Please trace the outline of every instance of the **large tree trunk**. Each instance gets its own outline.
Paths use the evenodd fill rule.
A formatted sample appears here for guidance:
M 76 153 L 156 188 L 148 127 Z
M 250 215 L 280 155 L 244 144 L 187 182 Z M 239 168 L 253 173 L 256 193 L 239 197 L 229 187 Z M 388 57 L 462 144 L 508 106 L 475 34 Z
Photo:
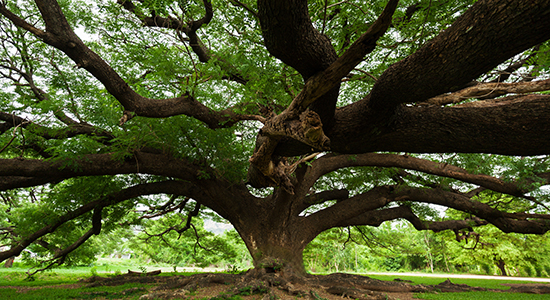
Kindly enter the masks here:
M 294 205 L 298 196 L 289 194 L 281 189 L 276 189 L 272 196 L 258 202 L 250 202 L 240 209 L 240 213 L 237 217 L 230 220 L 245 243 L 253 259 L 254 265 L 254 270 L 258 275 L 275 272 L 285 277 L 302 277 L 306 275 L 303 259 L 303 251 L 309 243 L 319 232 L 313 225 L 295 212 Z
M 256 272 L 265 273 L 279 273 L 285 276 L 305 276 L 307 273 L 304 266 L 303 259 L 303 250 L 307 244 L 299 240 L 289 227 L 278 226 L 272 223 L 273 226 L 266 231 L 264 226 L 255 229 L 252 225 L 245 232 L 239 231 L 249 250 L 253 258 L 254 266 Z

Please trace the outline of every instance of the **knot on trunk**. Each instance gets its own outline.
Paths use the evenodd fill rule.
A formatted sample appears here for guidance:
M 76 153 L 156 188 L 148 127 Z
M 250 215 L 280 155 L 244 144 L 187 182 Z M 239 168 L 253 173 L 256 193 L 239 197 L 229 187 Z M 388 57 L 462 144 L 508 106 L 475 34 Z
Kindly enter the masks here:
M 319 149 L 323 149 L 328 150 L 330 146 L 330 141 L 328 137 L 324 133 L 322 127 L 323 125 L 320 118 L 318 114 L 312 111 L 307 110 L 300 115 L 300 120 L 301 122 L 303 135 L 305 140 L 309 141 L 309 145 L 317 145 Z

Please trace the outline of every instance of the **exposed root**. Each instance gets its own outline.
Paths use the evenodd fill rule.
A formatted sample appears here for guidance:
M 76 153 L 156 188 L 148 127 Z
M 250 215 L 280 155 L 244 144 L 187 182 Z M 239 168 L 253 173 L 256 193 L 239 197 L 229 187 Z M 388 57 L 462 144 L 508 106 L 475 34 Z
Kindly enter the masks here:
M 392 281 L 382 281 L 364 276 L 340 273 L 325 275 L 314 275 L 288 278 L 278 273 L 268 273 L 248 272 L 243 274 L 199 274 L 188 276 L 131 276 L 127 274 L 109 278 L 94 277 L 88 286 L 117 285 L 133 282 L 157 284 L 139 299 L 229 299 L 235 296 L 239 296 L 244 299 L 260 299 L 264 300 L 277 299 L 292 299 L 296 297 L 303 299 L 321 300 L 350 299 L 369 300 L 388 299 L 412 299 L 412 293 L 425 292 L 454 292 L 477 291 L 550 294 L 550 285 L 512 285 L 510 290 L 488 289 L 459 284 L 453 284 L 449 279 L 435 286 L 425 285 L 414 285 L 402 280 Z M 399 297 L 393 297 L 394 293 L 398 293 Z

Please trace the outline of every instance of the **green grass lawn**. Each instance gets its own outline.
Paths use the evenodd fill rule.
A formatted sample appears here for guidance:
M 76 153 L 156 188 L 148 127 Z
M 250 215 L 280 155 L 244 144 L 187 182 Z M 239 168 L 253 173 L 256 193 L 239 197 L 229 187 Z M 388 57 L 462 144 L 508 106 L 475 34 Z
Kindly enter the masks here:
M 38 299 L 45 300 L 79 299 L 94 299 L 98 298 L 105 299 L 137 299 L 142 295 L 146 293 L 148 287 L 141 284 L 127 284 L 113 287 L 100 287 L 88 288 L 84 287 L 74 288 L 42 287 L 39 289 L 19 290 L 11 288 L 0 288 L 0 299 L 34 300 Z
M 425 293 L 417 294 L 416 297 L 421 299 L 432 300 L 438 300 L 442 299 L 449 300 L 537 300 L 550 299 L 549 295 L 526 294 L 524 293 L 503 293 L 481 292 L 464 292 L 460 293 L 449 293 L 441 294 Z
M 459 293 L 419 293 L 415 295 L 417 298 L 429 300 L 481 300 L 535 300 L 550 299 L 550 295 L 542 295 L 518 293 L 506 293 L 484 292 L 461 292 Z M 506 283 L 514 283 L 518 284 L 525 283 L 533 283 L 535 282 L 511 280 L 478 279 L 450 278 L 451 282 L 455 284 L 466 284 L 470 286 L 494 289 L 499 289 L 506 290 L 511 288 L 502 284 Z M 369 277 L 382 280 L 393 280 L 397 278 L 411 281 L 415 284 L 419 284 L 436 285 L 446 280 L 446 278 L 424 277 L 420 274 L 417 276 L 373 275 L 369 275 Z M 537 282 L 537 284 L 545 284 L 543 283 Z

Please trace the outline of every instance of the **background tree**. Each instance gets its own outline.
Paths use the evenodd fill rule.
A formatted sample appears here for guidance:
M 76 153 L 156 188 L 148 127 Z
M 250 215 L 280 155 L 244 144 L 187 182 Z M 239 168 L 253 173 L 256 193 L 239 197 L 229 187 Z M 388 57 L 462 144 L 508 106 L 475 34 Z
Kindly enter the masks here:
M 166 229 L 175 226 L 181 222 L 181 215 L 177 214 L 169 214 L 158 220 L 148 220 L 142 223 L 143 228 L 143 232 L 133 237 L 126 243 L 131 251 L 145 260 L 151 260 L 156 263 L 162 263 L 182 267 L 191 265 L 200 267 L 215 266 L 219 268 L 226 268 L 229 270 L 245 267 L 241 264 L 246 260 L 246 248 L 234 230 L 225 232 L 219 236 L 204 229 L 202 220 L 196 220 L 190 229 L 180 233 Z
M 546 1 L 507 0 L 453 1 L 391 1 L 351 2 L 290 0 L 280 1 L 84 1 L 0 1 L 2 101 L 0 190 L 16 190 L 22 196 L 41 186 L 43 195 L 21 220 L 3 228 L 15 237 L 0 254 L 1 260 L 16 256 L 51 234 L 52 262 L 59 262 L 94 235 L 131 221 L 128 213 L 141 204 L 152 214 L 189 211 L 189 216 L 198 215 L 204 206 L 214 211 L 233 225 L 253 257 L 256 274 L 283 270 L 284 276 L 304 277 L 302 250 L 320 233 L 330 228 L 360 225 L 377 226 L 388 220 L 407 219 L 417 230 L 456 230 L 491 224 L 506 232 L 542 234 L 550 229 L 546 195 L 539 187 L 547 183 L 550 146 L 549 102 L 548 53 L 550 33 L 550 4 Z M 528 209 L 519 211 L 477 200 L 476 196 L 491 191 L 509 195 Z M 468 213 L 468 219 L 438 220 L 425 213 L 433 203 Z M 63 229 L 73 233 L 61 242 L 52 237 Z M 169 226 L 169 231 L 182 232 L 188 225 Z M 192 208 L 185 208 L 190 198 L 196 203 Z

